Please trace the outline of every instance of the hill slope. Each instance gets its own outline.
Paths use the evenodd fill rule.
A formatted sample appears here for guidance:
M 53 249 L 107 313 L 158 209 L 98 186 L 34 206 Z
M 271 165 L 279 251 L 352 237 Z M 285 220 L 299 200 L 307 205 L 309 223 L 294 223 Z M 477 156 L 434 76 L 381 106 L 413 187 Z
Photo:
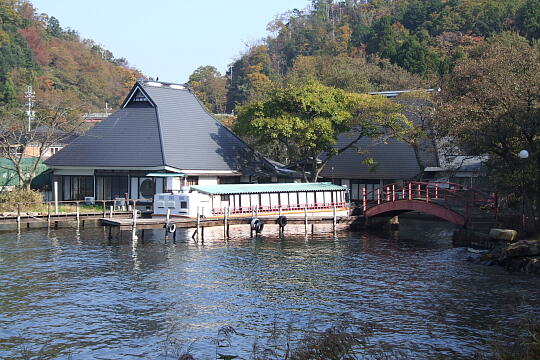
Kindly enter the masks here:
M 129 67 L 125 58 L 115 59 L 112 53 L 90 40 L 80 38 L 75 30 L 62 28 L 56 18 L 43 14 L 37 14 L 31 3 L 26 1 L 0 0 L 0 102 L 5 104 L 13 101 L 25 91 L 27 85 L 33 85 L 36 92 L 54 89 L 73 95 L 90 105 L 91 109 L 100 111 L 107 101 L 112 107 L 120 103 L 137 77 L 141 77 L 141 73 Z

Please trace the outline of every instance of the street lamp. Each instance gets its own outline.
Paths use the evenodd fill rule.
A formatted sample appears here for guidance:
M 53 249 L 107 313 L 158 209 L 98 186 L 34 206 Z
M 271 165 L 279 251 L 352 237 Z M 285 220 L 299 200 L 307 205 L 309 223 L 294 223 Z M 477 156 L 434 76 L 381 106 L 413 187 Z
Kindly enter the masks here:
M 522 231 L 524 231 L 525 225 L 525 173 L 523 168 L 521 172 L 522 174 L 521 184 L 522 196 L 522 210 L 521 223 Z M 519 155 L 518 155 L 521 160 L 526 160 L 529 156 L 529 152 L 524 149 L 519 152 Z

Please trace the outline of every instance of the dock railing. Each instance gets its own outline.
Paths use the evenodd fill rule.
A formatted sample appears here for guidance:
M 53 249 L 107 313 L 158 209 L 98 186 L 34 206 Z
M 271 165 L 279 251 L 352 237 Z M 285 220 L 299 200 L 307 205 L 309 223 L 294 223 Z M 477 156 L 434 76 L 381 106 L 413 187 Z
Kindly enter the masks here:
M 133 213 L 132 210 L 138 208 L 136 206 L 149 201 L 146 199 L 133 199 L 118 198 L 109 200 L 93 200 L 49 201 L 39 203 L 33 202 L 22 202 L 6 203 L 0 204 L 0 223 L 5 223 L 36 222 L 43 221 L 47 222 L 62 220 L 79 220 L 91 218 L 95 219 L 103 217 L 127 216 Z
M 345 202 L 331 202 L 329 203 L 321 203 L 301 204 L 279 205 L 258 205 L 246 207 L 233 207 L 229 208 L 230 214 L 249 214 L 254 211 L 260 214 L 263 213 L 276 213 L 290 211 L 304 211 L 304 209 L 311 211 L 314 210 L 333 210 L 334 208 L 341 209 L 345 208 L 348 204 Z M 224 215 L 226 208 L 214 208 L 212 212 L 213 215 Z

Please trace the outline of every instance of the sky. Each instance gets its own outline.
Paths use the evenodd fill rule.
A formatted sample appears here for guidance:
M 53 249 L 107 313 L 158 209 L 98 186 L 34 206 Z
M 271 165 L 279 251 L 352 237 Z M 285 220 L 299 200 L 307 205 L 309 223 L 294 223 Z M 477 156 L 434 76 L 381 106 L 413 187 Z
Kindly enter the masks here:
M 125 57 L 130 65 L 140 70 L 146 75 L 163 81 L 184 83 L 198 66 L 211 65 L 216 66 L 221 73 L 225 72 L 229 64 L 246 49 L 246 44 L 252 44 L 267 36 L 266 26 L 275 16 L 295 8 L 304 9 L 311 0 L 131 0 L 95 0 L 91 1 L 57 0 L 31 0 L 38 13 L 45 13 L 58 19 L 62 27 L 76 30 L 82 38 L 89 38 L 112 52 L 116 58 Z

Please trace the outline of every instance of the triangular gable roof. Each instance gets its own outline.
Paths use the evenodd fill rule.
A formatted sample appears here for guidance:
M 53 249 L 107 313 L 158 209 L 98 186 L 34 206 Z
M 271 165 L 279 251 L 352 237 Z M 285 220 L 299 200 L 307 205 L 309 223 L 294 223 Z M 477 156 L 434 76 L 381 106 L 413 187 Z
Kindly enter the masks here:
M 228 170 L 239 171 L 259 165 L 264 162 L 250 147 L 212 116 L 208 113 L 192 92 L 187 89 L 173 88 L 166 86 L 154 86 L 144 83 L 143 88 L 157 106 L 158 115 L 164 154 L 165 164 L 179 169 L 202 170 L 210 169 L 223 171 Z M 254 160 L 259 164 L 254 164 Z
M 272 169 L 275 168 L 217 120 L 211 116 L 193 94 L 186 88 L 177 84 L 138 81 L 125 99 L 122 108 L 97 125 L 70 145 L 45 161 L 49 166 L 144 167 L 167 166 L 183 170 L 233 171 L 248 175 L 255 175 L 261 168 Z M 137 94 L 142 94 L 148 98 L 150 106 L 141 107 L 135 106 Z

